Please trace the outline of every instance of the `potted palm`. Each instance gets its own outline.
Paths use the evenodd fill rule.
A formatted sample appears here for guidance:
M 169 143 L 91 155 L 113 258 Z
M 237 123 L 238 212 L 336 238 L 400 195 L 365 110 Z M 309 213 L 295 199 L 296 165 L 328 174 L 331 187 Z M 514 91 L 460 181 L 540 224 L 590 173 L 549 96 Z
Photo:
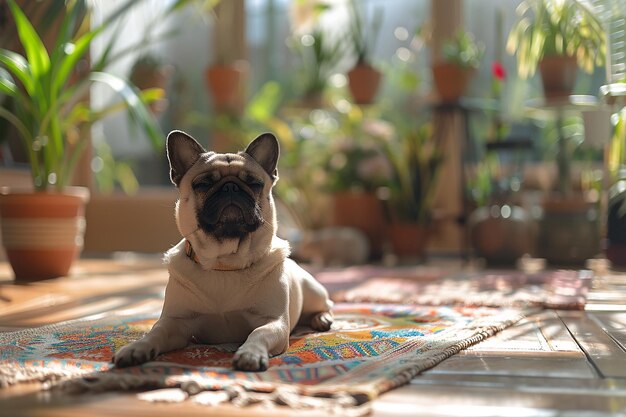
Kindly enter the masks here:
M 371 32 L 365 26 L 363 17 L 357 8 L 354 1 L 349 1 L 349 8 L 350 16 L 349 29 L 347 36 L 347 40 L 352 48 L 357 60 L 353 68 L 347 73 L 348 77 L 348 86 L 355 103 L 360 104 L 371 104 L 378 91 L 381 78 L 381 72 L 374 68 L 371 63 L 370 50 L 373 46 L 379 33 L 383 15 L 381 9 L 376 9 L 375 13 L 371 26 Z M 371 34 L 370 38 L 367 34 Z
M 433 64 L 432 69 L 435 86 L 441 101 L 446 102 L 455 102 L 463 95 L 475 71 L 480 64 L 484 51 L 484 46 L 476 41 L 471 33 L 462 30 L 457 32 L 453 38 L 444 43 L 442 50 L 442 56 L 444 57 Z
M 443 161 L 443 152 L 433 134 L 431 124 L 423 124 L 418 127 L 410 126 L 400 127 L 398 140 L 386 142 L 386 153 L 393 166 L 393 176 L 389 184 L 390 194 L 386 202 L 388 207 L 387 211 L 390 218 L 389 237 L 394 252 L 398 257 L 418 258 L 423 257 L 428 238 L 432 227 L 435 191 L 439 172 Z
M 511 30 L 507 43 L 507 52 L 517 55 L 519 76 L 524 79 L 534 74 L 538 66 L 539 68 L 546 99 L 550 100 L 561 99 L 570 95 L 576 80 L 577 66 L 590 74 L 596 65 L 603 65 L 605 57 L 605 35 L 600 22 L 589 7 L 580 1 L 546 0 L 525 0 L 516 8 L 520 19 Z
M 112 112 L 125 108 L 155 143 L 160 143 L 162 135 L 145 107 L 143 99 L 149 96 L 158 98 L 156 91 L 148 90 L 142 96 L 125 80 L 106 72 L 107 66 L 111 61 L 110 48 L 90 65 L 82 65 L 92 41 L 102 34 L 107 26 L 121 17 L 134 4 L 131 0 L 123 2 L 101 25 L 88 29 L 89 10 L 83 1 L 72 2 L 60 10 L 58 31 L 49 52 L 31 22 L 14 0 L 7 0 L 24 54 L 0 48 L 0 92 L 8 98 L 0 108 L 0 116 L 12 124 L 19 134 L 28 157 L 33 186 L 31 190 L 16 190 L 3 188 L 0 194 L 0 211 L 2 215 L 2 233 L 3 243 L 17 280 L 29 281 L 65 275 L 82 248 L 82 235 L 85 227 L 83 213 L 89 193 L 87 188 L 71 187 L 74 171 L 83 152 L 89 145 L 88 126 Z M 92 109 L 87 99 L 90 85 L 94 82 L 105 83 L 118 93 L 122 101 L 102 109 Z

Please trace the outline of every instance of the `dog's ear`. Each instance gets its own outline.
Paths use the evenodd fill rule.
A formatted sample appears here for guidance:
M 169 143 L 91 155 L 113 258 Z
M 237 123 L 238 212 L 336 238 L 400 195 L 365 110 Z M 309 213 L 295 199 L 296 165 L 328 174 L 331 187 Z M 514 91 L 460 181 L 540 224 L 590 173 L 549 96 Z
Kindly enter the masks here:
M 193 138 L 184 132 L 175 130 L 170 133 L 167 138 L 167 156 L 170 167 L 170 177 L 172 182 L 178 187 L 182 178 L 192 165 L 197 161 L 201 154 L 207 151 Z
M 280 152 L 278 140 L 272 133 L 264 133 L 260 135 L 249 144 L 244 152 L 252 157 L 269 175 L 274 180 L 276 180 L 278 175 L 277 170 L 277 165 Z

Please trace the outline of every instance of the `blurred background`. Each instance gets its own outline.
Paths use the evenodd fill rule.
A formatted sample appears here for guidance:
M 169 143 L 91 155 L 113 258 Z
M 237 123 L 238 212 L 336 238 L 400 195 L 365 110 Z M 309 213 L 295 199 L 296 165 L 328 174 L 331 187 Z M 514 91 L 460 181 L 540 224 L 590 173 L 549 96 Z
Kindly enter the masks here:
M 80 134 L 88 139 L 73 182 L 91 189 L 83 256 L 108 256 L 118 252 L 161 253 L 180 240 L 172 217 L 176 192 L 171 182 L 163 146 L 167 132 L 175 128 L 188 132 L 209 150 L 236 152 L 262 132 L 273 132 L 281 142 L 280 180 L 276 188 L 281 236 L 290 240 L 296 258 L 324 266 L 377 262 L 396 264 L 423 262 L 436 257 L 479 258 L 492 265 L 513 265 L 524 257 L 542 258 L 555 265 L 582 265 L 587 259 L 608 256 L 615 265 L 626 264 L 626 213 L 624 171 L 624 86 L 626 82 L 625 0 L 513 0 L 257 0 L 121 1 L 85 2 L 79 18 L 100 31 L 89 46 L 89 52 L 74 63 L 74 72 L 86 71 L 106 61 L 98 70 L 126 80 L 146 105 L 161 134 L 156 139 L 124 109 L 90 121 Z M 1 185 L 31 184 L 29 158 L 17 131 L 6 121 L 2 124 L 0 174 Z M 17 1 L 51 52 L 62 21 L 74 1 Z M 9 3 L 0 5 L 2 48 L 23 54 Z M 107 109 L 119 100 L 117 90 L 101 82 L 89 86 L 88 97 L 90 109 Z M 564 58 L 566 69 L 556 69 L 555 57 Z M 9 109 L 11 98 L 3 94 L 3 107 Z M 557 87 L 548 87 L 551 78 L 557 80 Z

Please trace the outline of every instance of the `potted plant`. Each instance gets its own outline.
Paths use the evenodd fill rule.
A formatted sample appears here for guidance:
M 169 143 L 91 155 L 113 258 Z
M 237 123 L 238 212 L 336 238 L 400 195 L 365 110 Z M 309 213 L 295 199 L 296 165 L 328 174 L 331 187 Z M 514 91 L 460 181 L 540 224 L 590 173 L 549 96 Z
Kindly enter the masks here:
M 294 131 L 305 133 L 306 137 L 299 141 L 301 149 L 308 149 L 307 159 L 315 160 L 316 169 L 304 180 L 305 184 L 317 183 L 320 194 L 329 196 L 330 221 L 324 226 L 348 227 L 358 229 L 366 235 L 369 241 L 372 257 L 376 258 L 382 255 L 385 238 L 385 218 L 382 204 L 376 194 L 377 189 L 390 181 L 391 166 L 385 154 L 382 141 L 390 140 L 388 132 L 392 129 L 387 124 L 376 118 L 367 116 L 356 106 L 352 106 L 347 113 L 331 107 L 321 111 L 317 111 L 307 118 L 305 126 L 294 126 Z
M 389 197 L 386 201 L 390 224 L 388 228 L 389 236 L 394 253 L 400 257 L 418 258 L 423 257 L 428 237 L 432 229 L 434 198 L 438 178 L 444 155 L 433 133 L 431 124 L 426 123 L 419 126 L 405 126 L 399 125 L 398 136 L 397 140 L 387 142 L 385 147 L 387 155 L 392 164 L 393 170 L 392 178 L 389 184 Z
M 160 58 L 153 54 L 147 53 L 139 56 L 131 68 L 128 78 L 132 84 L 142 91 L 152 89 L 157 89 L 165 91 L 170 78 L 173 72 L 173 66 L 164 63 Z M 167 107 L 167 99 L 155 100 L 148 105 L 153 114 L 157 115 L 163 112 Z
M 355 103 L 360 104 L 371 104 L 378 91 L 382 73 L 371 65 L 370 48 L 372 48 L 376 40 L 379 33 L 383 15 L 381 9 L 376 9 L 374 17 L 371 26 L 371 31 L 368 31 L 365 25 L 363 17 L 357 8 L 354 0 L 348 4 L 350 17 L 349 28 L 346 39 L 351 46 L 356 57 L 356 63 L 352 69 L 347 73 L 348 77 L 348 86 Z M 371 34 L 370 38 L 367 34 Z
M 453 38 L 443 44 L 442 49 L 442 58 L 433 64 L 432 68 L 434 83 L 441 102 L 456 102 L 464 93 L 475 71 L 480 64 L 484 51 L 484 46 L 476 42 L 472 34 L 466 31 L 460 30 L 455 34 Z
M 589 7 L 581 1 L 545 0 L 525 0 L 516 8 L 520 19 L 511 30 L 507 44 L 508 52 L 517 55 L 519 76 L 524 79 L 532 76 L 539 67 L 546 99 L 551 100 L 563 99 L 571 94 L 576 80 L 577 66 L 590 74 L 596 65 L 603 65 L 605 57 L 605 35 L 600 22 Z
M 223 1 L 214 6 L 216 15 L 214 32 L 216 39 L 214 44 L 215 50 L 213 63 L 205 71 L 205 79 L 214 107 L 217 111 L 237 114 L 241 112 L 244 104 L 245 94 L 245 85 L 248 74 L 248 62 L 237 58 L 236 53 L 235 36 L 227 35 L 232 29 L 236 23 L 236 1 Z
M 81 250 L 84 227 L 84 206 L 89 196 L 88 189 L 71 187 L 75 167 L 83 152 L 89 145 L 89 135 L 86 129 L 96 121 L 117 110 L 127 108 L 132 116 L 155 143 L 160 143 L 162 136 L 140 97 L 128 82 L 105 71 L 111 60 L 108 52 L 90 65 L 81 65 L 91 44 L 108 25 L 120 18 L 132 5 L 132 1 L 123 2 L 101 25 L 88 29 L 89 10 L 83 1 L 73 2 L 60 10 L 58 31 L 49 52 L 32 23 L 13 0 L 8 0 L 20 42 L 25 52 L 23 56 L 11 50 L 0 49 L 0 63 L 4 69 L 0 74 L 0 92 L 10 98 L 12 107 L 0 106 L 0 116 L 10 122 L 18 131 L 29 160 L 34 190 L 20 190 L 2 189 L 0 200 L 3 243 L 17 279 L 27 281 L 65 275 Z M 92 109 L 86 99 L 92 82 L 106 83 L 121 96 L 123 101 L 102 109 Z M 143 96 L 157 97 L 152 90 Z

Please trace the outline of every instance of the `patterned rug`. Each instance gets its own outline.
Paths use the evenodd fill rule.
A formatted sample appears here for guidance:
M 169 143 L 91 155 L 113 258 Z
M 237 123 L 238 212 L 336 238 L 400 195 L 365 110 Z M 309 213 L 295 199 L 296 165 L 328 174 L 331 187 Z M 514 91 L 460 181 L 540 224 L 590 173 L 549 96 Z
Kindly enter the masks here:
M 399 275 L 369 276 L 351 288 L 339 290 L 332 295 L 335 301 L 350 302 L 396 303 L 422 305 L 452 305 L 502 307 L 534 307 L 560 309 L 583 309 L 586 303 L 586 298 L 593 276 L 592 271 L 559 270 L 541 272 L 532 274 L 519 272 L 484 272 L 472 274 L 465 273 L 456 277 L 446 278 L 442 277 L 434 278 L 432 274 Z M 332 280 L 332 274 L 324 279 Z
M 142 394 L 142 398 L 153 401 L 190 401 L 212 405 L 223 402 L 230 402 L 241 405 L 262 401 L 298 407 L 324 408 L 330 411 L 367 411 L 367 402 L 381 393 L 408 382 L 411 378 L 465 348 L 518 321 L 523 315 L 521 310 L 504 308 L 432 307 L 386 304 L 338 304 L 334 310 L 335 322 L 328 333 L 314 333 L 305 329 L 295 329 L 287 352 L 271 359 L 269 370 L 258 373 L 237 372 L 230 367 L 235 346 L 193 345 L 181 350 L 161 355 L 155 361 L 139 367 L 116 369 L 109 363 L 114 351 L 145 334 L 158 317 L 157 312 L 84 320 L 8 333 L 0 333 L 0 387 L 33 380 L 47 381 L 49 386 L 77 391 L 87 390 L 144 389 L 157 390 Z

